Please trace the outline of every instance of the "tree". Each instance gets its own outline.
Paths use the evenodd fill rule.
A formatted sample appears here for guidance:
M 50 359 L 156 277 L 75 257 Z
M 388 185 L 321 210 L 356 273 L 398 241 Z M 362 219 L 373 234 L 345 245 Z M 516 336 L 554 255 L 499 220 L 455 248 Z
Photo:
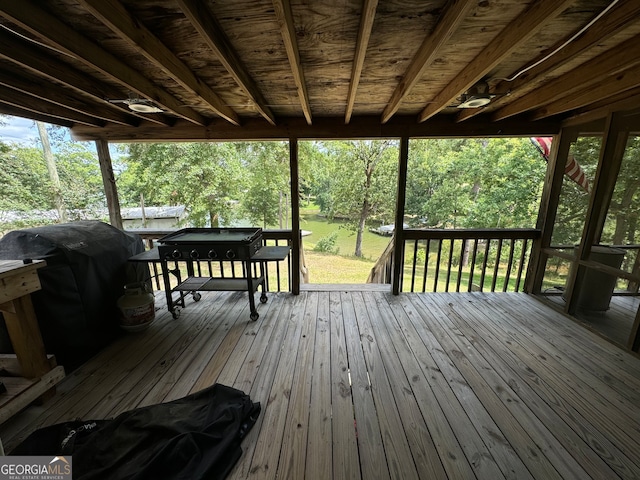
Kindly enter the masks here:
M 357 258 L 362 256 L 362 238 L 367 220 L 374 215 L 383 218 L 393 217 L 397 178 L 397 167 L 398 151 L 397 142 L 391 140 L 377 141 L 362 140 L 358 141 L 330 142 L 323 144 L 329 155 L 334 158 L 328 164 L 330 176 L 328 207 L 330 217 L 340 216 L 347 219 L 347 227 L 356 231 L 356 238 L 354 254 Z
M 46 166 L 42 160 L 42 153 L 39 149 L 32 147 L 23 147 L 16 144 L 7 144 L 0 154 L 0 189 L 3 193 L 0 197 L 0 210 L 25 211 L 40 209 L 47 209 L 51 207 L 49 192 L 50 181 L 47 173 Z
M 587 192 L 564 175 L 552 237 L 552 245 L 572 246 L 580 242 L 586 219 L 590 196 Z M 601 141 L 601 137 L 579 137 L 570 150 L 583 169 L 591 184 L 593 184 L 598 163 Z
M 40 140 L 42 145 L 43 155 L 47 168 L 51 185 L 51 193 L 55 207 L 58 212 L 59 219 L 63 223 L 67 221 L 67 216 L 65 203 L 62 194 L 60 181 L 56 164 L 54 158 L 45 124 L 39 121 L 35 121 L 39 134 Z
M 603 242 L 617 245 L 637 243 L 638 218 L 640 214 L 640 136 L 631 136 L 627 144 L 618 177 L 610 205 L 602 239 Z
M 0 189 L 3 193 L 0 197 L 0 211 L 23 212 L 21 220 L 5 220 L 16 215 L 5 215 L 3 230 L 35 226 L 55 221 L 42 214 L 34 215 L 34 211 L 45 212 L 55 208 L 52 192 L 53 190 L 41 149 L 17 144 L 8 144 L 0 154 Z M 95 153 L 88 148 L 88 144 L 73 142 L 55 144 L 54 159 L 59 175 L 60 189 L 67 207 L 67 212 L 72 219 L 91 218 L 100 218 L 104 211 L 105 201 L 97 158 Z
M 280 142 L 254 142 L 245 144 L 240 144 L 236 147 L 242 152 L 243 159 L 247 167 L 247 187 L 242 196 L 242 211 L 253 224 L 259 224 L 264 228 L 278 224 L 282 229 L 283 225 L 283 217 L 288 218 L 289 209 L 287 200 L 290 189 L 288 144 Z
M 528 139 L 497 139 L 455 139 L 415 140 L 411 142 L 405 209 L 406 214 L 431 227 L 448 228 L 509 228 L 532 227 L 535 223 L 546 167 L 545 162 Z
M 243 167 L 234 144 L 230 143 L 158 143 L 154 144 L 129 144 L 129 158 L 122 161 L 127 168 L 118 178 L 120 189 L 123 196 L 123 204 L 136 205 L 142 192 L 148 205 L 173 205 L 184 204 L 187 209 L 187 219 L 194 226 L 218 226 L 222 218 L 227 225 L 237 216 L 233 201 L 238 199 L 244 189 L 245 179 Z

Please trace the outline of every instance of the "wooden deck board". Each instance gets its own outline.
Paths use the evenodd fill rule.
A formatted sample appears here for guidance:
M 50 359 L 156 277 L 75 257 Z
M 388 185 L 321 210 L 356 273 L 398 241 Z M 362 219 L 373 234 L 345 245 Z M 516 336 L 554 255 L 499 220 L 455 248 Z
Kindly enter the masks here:
M 640 359 L 620 349 L 532 297 L 516 293 L 439 293 L 390 295 L 387 291 L 347 289 L 309 289 L 296 296 L 286 293 L 270 294 L 267 304 L 259 305 L 260 319 L 249 322 L 246 293 L 204 292 L 200 302 L 188 301 L 177 321 L 161 308 L 153 325 L 143 333 L 126 335 L 62 380 L 55 397 L 42 406 L 33 405 L 0 426 L 0 437 L 8 451 L 36 428 L 67 420 L 108 418 L 128 409 L 179 398 L 217 382 L 243 390 L 263 406 L 257 423 L 242 443 L 243 453 L 230 479 L 261 478 L 351 479 L 358 478 L 462 478 L 467 479 L 640 478 Z

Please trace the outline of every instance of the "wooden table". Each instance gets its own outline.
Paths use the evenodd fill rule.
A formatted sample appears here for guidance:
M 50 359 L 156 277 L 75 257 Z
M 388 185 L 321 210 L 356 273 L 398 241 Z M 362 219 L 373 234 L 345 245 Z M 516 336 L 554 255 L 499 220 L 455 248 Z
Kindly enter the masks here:
M 64 376 L 63 366 L 57 366 L 53 356 L 47 356 L 30 294 L 35 291 L 40 290 L 41 286 L 37 270 L 47 264 L 40 259 L 26 264 L 18 260 L 0 260 L 0 311 L 2 312 L 15 355 L 0 355 L 0 379 L 8 390 L 4 393 L 0 393 L 0 424 L 38 398 L 46 399 L 55 393 L 55 386 Z

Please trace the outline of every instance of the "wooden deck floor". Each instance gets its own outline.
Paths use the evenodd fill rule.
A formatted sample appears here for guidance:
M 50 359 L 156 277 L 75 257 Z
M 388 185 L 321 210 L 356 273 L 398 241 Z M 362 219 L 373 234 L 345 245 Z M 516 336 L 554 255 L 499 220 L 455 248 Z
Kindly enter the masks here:
M 189 302 L 177 321 L 161 309 L 155 323 L 147 332 L 125 336 L 68 377 L 58 386 L 58 394 L 43 406 L 32 406 L 0 427 L 0 437 L 8 450 L 37 427 L 76 418 L 89 419 L 106 418 L 135 407 L 171 400 L 218 382 L 243 390 L 263 405 L 259 420 L 243 443 L 243 454 L 230 478 L 334 479 L 535 479 L 640 478 L 640 360 L 581 327 L 534 298 L 519 293 L 407 294 L 396 296 L 384 292 L 304 291 L 298 297 L 287 293 L 271 294 L 268 304 L 259 306 L 260 320 L 249 322 L 246 293 L 204 292 L 200 303 Z
M 629 339 L 640 302 L 640 296 L 613 296 L 610 302 L 609 309 L 605 311 L 589 311 L 579 308 L 574 317 L 586 327 L 598 332 L 614 342 L 624 347 L 628 344 Z M 549 295 L 540 297 L 561 311 L 563 311 L 566 303 L 560 295 Z

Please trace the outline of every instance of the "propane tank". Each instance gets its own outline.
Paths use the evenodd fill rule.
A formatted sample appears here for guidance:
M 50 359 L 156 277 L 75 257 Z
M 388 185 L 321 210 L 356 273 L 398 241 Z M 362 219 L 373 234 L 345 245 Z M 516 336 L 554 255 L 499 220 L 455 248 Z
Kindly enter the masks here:
M 136 331 L 145 329 L 155 320 L 155 299 L 145 283 L 132 283 L 125 285 L 125 293 L 117 300 L 117 305 L 121 313 L 121 327 L 126 330 L 131 331 Z

